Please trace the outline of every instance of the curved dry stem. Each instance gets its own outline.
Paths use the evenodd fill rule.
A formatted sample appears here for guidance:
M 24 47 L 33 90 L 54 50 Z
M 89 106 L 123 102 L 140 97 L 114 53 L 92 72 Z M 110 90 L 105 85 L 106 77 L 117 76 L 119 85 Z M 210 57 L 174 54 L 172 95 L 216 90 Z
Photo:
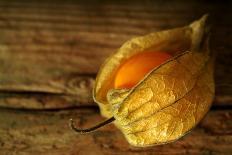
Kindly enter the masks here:
M 71 129 L 75 131 L 80 134 L 83 134 L 91 132 L 96 130 L 101 127 L 110 123 L 114 121 L 115 119 L 116 118 L 112 117 L 108 119 L 103 122 L 100 123 L 90 128 L 84 129 L 77 128 L 74 124 L 74 122 L 72 118 L 70 120 L 69 124 Z

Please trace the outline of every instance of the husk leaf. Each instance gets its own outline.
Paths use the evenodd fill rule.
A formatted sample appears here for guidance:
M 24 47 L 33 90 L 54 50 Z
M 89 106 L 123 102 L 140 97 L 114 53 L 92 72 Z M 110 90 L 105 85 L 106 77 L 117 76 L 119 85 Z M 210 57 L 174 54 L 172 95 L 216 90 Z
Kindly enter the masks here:
M 205 115 L 209 109 L 214 97 L 213 62 L 213 57 L 210 52 L 208 46 L 208 29 L 205 27 L 207 15 L 187 26 L 149 34 L 141 37 L 134 38 L 128 41 L 115 53 L 105 61 L 98 74 L 94 91 L 94 99 L 99 105 L 103 116 L 108 117 L 114 117 L 116 126 L 121 130 L 131 145 L 142 147 L 167 143 L 178 139 L 184 135 L 194 127 Z M 113 88 L 114 77 L 120 64 L 135 54 L 143 51 L 163 51 L 168 52 L 174 57 L 155 68 L 142 79 L 136 86 L 129 90 L 125 89 L 117 90 Z

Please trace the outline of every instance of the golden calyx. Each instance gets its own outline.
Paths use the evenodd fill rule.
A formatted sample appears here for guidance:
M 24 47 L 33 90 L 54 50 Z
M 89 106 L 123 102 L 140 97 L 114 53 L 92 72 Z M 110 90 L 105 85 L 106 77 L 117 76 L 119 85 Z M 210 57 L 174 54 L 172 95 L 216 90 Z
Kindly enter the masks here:
M 102 116 L 110 119 L 94 128 L 95 129 L 112 121 L 123 133 L 130 144 L 134 146 L 143 147 L 168 143 L 176 140 L 183 136 L 200 122 L 209 109 L 214 97 L 213 61 L 213 57 L 208 48 L 208 29 L 206 25 L 207 14 L 200 19 L 187 26 L 153 33 L 143 36 L 131 39 L 122 45 L 117 52 L 110 56 L 103 64 L 97 76 L 93 94 L 94 99 L 99 106 Z M 115 80 L 122 65 L 136 55 L 149 51 L 164 52 L 171 56 L 146 74 L 140 81 L 133 86 L 128 88 L 117 88 L 115 85 Z M 129 73 L 128 78 L 122 78 L 119 80 L 123 81 L 123 79 L 130 80 L 133 76 Z M 79 132 L 85 130 L 78 130 L 72 123 L 72 128 Z M 147 65 L 144 62 L 138 66 Z M 136 67 L 139 73 L 141 67 Z

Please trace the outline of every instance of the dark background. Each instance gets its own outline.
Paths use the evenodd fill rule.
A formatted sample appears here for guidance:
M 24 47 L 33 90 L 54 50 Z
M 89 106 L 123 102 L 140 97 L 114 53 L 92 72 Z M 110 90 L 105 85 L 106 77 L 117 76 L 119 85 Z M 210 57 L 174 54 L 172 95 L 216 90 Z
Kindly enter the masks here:
M 0 154 L 132 154 L 232 154 L 232 88 L 228 86 L 218 86 L 224 84 L 232 84 L 232 12 L 231 1 L 199 1 L 183 1 L 177 0 L 164 2 L 160 0 L 156 1 L 147 0 L 141 1 L 119 1 L 115 0 L 111 1 L 90 0 L 80 1 L 0 1 Z M 186 25 L 199 18 L 205 13 L 209 13 L 209 23 L 211 27 L 211 50 L 217 54 L 215 66 L 216 96 L 211 110 L 201 124 L 190 133 L 179 141 L 166 145 L 141 149 L 129 146 L 122 134 L 114 125 L 109 125 L 92 134 L 86 135 L 77 135 L 72 132 L 67 125 L 68 120 L 71 116 L 76 119 L 76 123 L 81 127 L 88 127 L 102 120 L 96 104 L 92 100 L 92 88 L 96 74 L 103 61 L 126 41 L 130 38 L 152 32 Z

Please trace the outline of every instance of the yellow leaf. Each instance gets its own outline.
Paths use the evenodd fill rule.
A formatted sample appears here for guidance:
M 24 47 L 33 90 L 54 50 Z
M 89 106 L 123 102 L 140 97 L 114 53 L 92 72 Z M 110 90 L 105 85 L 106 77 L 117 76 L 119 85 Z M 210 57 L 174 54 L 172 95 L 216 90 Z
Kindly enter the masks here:
M 214 93 L 214 87 L 212 67 L 212 60 L 200 53 L 187 52 L 178 56 L 156 69 L 145 78 L 140 84 L 136 86 L 122 102 L 118 102 L 117 108 L 113 109 L 113 116 L 114 116 L 116 125 L 120 128 L 126 137 L 129 143 L 135 146 L 146 146 L 167 143 L 175 140 L 183 136 L 197 124 L 204 116 L 209 109 L 213 99 Z
M 95 101 L 99 104 L 102 116 L 113 119 L 115 124 L 123 133 L 130 144 L 135 146 L 142 147 L 163 144 L 174 141 L 183 136 L 199 123 L 208 111 L 213 100 L 214 94 L 213 65 L 213 57 L 208 48 L 208 30 L 206 26 L 206 21 L 207 15 L 187 26 L 149 34 L 141 37 L 134 38 L 128 41 L 115 53 L 105 61 L 98 74 L 93 94 Z M 135 54 L 146 51 L 166 51 L 173 57 L 159 66 L 155 68 L 150 72 L 135 86 L 130 89 L 114 89 L 114 79 L 120 64 Z

